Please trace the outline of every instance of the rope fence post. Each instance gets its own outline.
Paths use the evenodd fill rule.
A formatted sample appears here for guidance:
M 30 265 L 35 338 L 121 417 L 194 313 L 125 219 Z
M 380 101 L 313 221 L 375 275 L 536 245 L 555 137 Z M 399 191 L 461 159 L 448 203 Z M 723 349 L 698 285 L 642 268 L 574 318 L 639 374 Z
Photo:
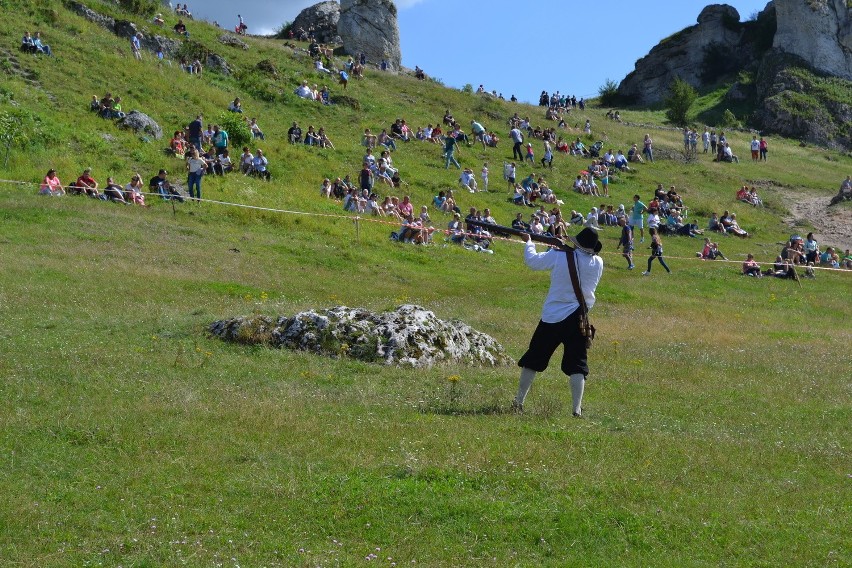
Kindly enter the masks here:
M 356 236 L 356 243 L 360 244 L 360 217 L 356 215 L 354 219 Z

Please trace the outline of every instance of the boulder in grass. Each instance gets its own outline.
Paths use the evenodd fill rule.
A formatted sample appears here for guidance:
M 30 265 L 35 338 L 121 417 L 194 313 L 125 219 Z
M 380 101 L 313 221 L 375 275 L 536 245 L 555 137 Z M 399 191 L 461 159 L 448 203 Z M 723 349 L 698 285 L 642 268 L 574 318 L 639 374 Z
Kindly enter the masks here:
M 249 46 L 246 42 L 233 35 L 228 34 L 224 34 L 218 37 L 218 41 L 224 45 L 238 48 L 244 50 L 248 50 Z
M 497 341 L 459 321 L 442 321 L 432 312 L 416 305 L 406 304 L 390 312 L 375 313 L 364 309 L 339 306 L 321 312 L 307 311 L 289 317 L 249 316 L 214 322 L 210 327 L 211 333 L 222 339 L 236 342 L 307 351 L 334 357 L 345 356 L 368 362 L 416 368 L 430 367 L 439 363 L 462 364 L 491 367 L 514 364 Z
M 123 118 L 118 120 L 119 126 L 131 129 L 138 133 L 144 133 L 158 140 L 162 138 L 163 134 L 161 127 L 152 118 L 138 110 L 133 110 Z

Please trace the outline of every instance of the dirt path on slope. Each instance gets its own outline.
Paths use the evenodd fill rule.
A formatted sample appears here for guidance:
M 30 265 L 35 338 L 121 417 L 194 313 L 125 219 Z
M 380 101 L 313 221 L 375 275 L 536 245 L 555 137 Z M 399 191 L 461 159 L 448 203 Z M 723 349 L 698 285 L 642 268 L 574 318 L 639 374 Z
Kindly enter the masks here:
M 804 189 L 798 190 L 787 188 L 773 188 L 782 197 L 789 213 L 783 220 L 788 223 L 792 230 L 801 229 L 804 224 L 811 224 L 814 228 L 814 234 L 822 250 L 829 246 L 840 247 L 840 252 L 852 248 L 852 210 L 848 205 L 840 204 L 829 207 L 830 197 L 808 193 Z

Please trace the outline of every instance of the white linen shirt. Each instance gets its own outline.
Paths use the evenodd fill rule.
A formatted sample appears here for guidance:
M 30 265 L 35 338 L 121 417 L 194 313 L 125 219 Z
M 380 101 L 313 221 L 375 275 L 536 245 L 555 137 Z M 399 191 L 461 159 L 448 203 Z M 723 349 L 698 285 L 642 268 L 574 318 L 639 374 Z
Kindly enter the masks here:
M 579 308 L 579 303 L 574 292 L 569 273 L 566 252 L 558 249 L 551 249 L 543 253 L 537 253 L 534 242 L 530 241 L 526 243 L 524 255 L 525 264 L 533 270 L 551 270 L 551 284 L 543 306 L 541 320 L 546 323 L 557 323 L 567 318 Z M 576 250 L 574 253 L 577 267 L 579 283 L 588 309 L 591 310 L 595 303 L 595 290 L 603 273 L 603 259 L 596 255 L 592 255 Z

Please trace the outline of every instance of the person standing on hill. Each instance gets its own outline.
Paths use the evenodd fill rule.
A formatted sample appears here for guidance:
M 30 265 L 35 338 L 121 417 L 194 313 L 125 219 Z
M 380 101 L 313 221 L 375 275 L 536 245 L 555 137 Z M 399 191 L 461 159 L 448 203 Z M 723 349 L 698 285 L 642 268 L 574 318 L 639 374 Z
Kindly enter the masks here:
M 197 149 L 193 149 L 190 157 L 185 164 L 188 171 L 187 183 L 190 196 L 190 200 L 196 200 L 200 201 L 201 197 L 201 183 L 202 177 L 207 167 L 206 161 L 200 157 Z
M 142 59 L 141 52 L 141 43 L 140 41 L 143 36 L 141 32 L 140 32 L 133 35 L 131 39 L 131 50 L 135 59 L 140 60 Z
M 644 219 L 643 214 L 648 211 L 646 205 L 640 201 L 640 197 L 637 193 L 633 198 L 634 203 L 631 210 L 630 224 L 631 228 L 635 230 L 638 227 L 640 231 L 640 243 L 644 242 Z
M 765 162 L 767 159 L 768 148 L 768 144 L 764 137 L 761 137 L 759 141 L 759 150 L 760 160 Z
M 618 225 L 622 228 L 620 239 L 618 245 L 616 246 L 616 250 L 623 247 L 623 251 L 622 254 L 628 263 L 628 269 L 631 270 L 634 268 L 632 253 L 634 249 L 633 234 L 632 228 L 627 222 L 626 217 L 620 217 L 618 220 Z
M 203 118 L 201 114 L 198 114 L 195 120 L 188 125 L 188 137 L 189 141 L 197 150 L 201 151 L 202 147 L 203 127 Z
M 595 291 L 603 272 L 603 260 L 597 254 L 602 248 L 597 232 L 590 228 L 585 228 L 575 237 L 568 237 L 576 249 L 569 251 L 553 248 L 543 253 L 537 253 L 534 242 L 525 234 L 526 247 L 524 254 L 525 264 L 533 270 L 550 270 L 550 287 L 543 305 L 542 314 L 527 351 L 517 363 L 521 369 L 518 391 L 511 406 L 515 411 L 522 412 L 525 399 L 537 373 L 546 370 L 550 360 L 557 347 L 562 344 L 564 349 L 561 364 L 561 371 L 569 376 L 572 395 L 573 416 L 580 418 L 582 414 L 582 401 L 585 379 L 589 372 L 587 361 L 587 339 L 580 330 L 581 305 L 572 282 L 567 255 L 573 256 L 579 288 L 587 309 L 591 309 L 595 303 Z
M 523 135 L 521 131 L 518 126 L 514 126 L 510 131 L 509 135 L 513 142 L 513 159 L 517 159 L 518 161 L 523 162 L 524 156 L 521 149 L 524 139 Z
M 214 133 L 212 141 L 216 150 L 220 153 L 228 147 L 228 143 L 229 139 L 227 131 L 220 129 L 218 125 L 214 125 L 213 129 Z
M 456 138 L 449 134 L 445 139 L 444 144 L 445 169 L 449 169 L 450 163 L 452 163 L 457 166 L 457 168 L 461 169 L 459 162 L 455 159 L 454 154 L 458 146 L 458 142 Z
M 652 139 L 650 135 L 646 133 L 643 142 L 643 148 L 642 152 L 648 162 L 653 162 L 653 143 Z

